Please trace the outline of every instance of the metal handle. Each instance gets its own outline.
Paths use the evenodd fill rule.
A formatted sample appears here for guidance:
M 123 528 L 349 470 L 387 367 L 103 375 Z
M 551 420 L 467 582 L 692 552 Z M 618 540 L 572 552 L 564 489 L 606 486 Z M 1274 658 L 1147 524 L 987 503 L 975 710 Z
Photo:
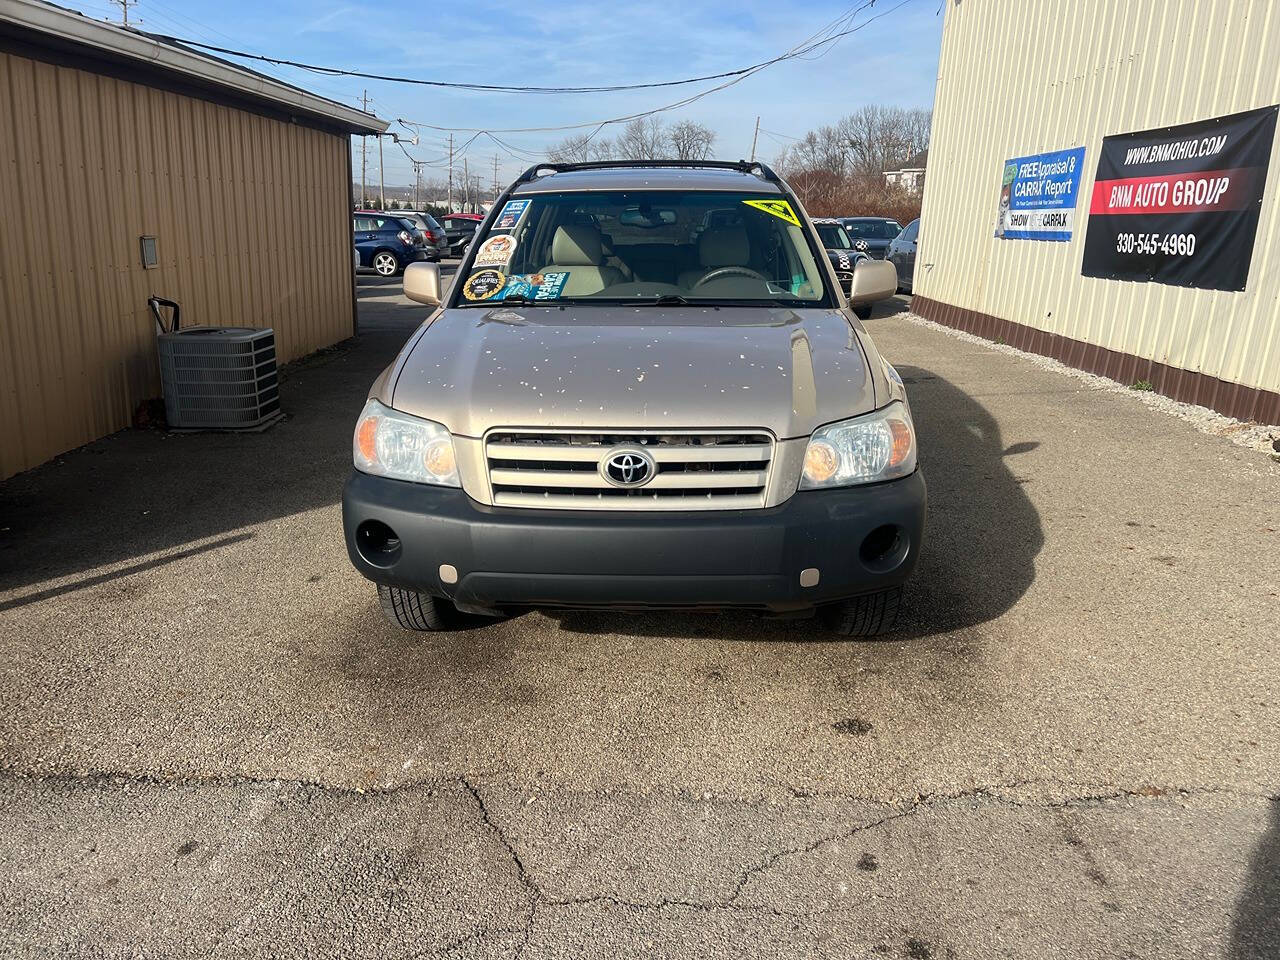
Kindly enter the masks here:
M 151 296 L 147 302 L 153 314 L 158 328 L 161 333 L 169 333 L 178 331 L 180 326 L 180 308 L 178 303 L 161 297 Z M 167 307 L 172 311 L 170 321 L 167 325 L 161 313 L 160 307 Z

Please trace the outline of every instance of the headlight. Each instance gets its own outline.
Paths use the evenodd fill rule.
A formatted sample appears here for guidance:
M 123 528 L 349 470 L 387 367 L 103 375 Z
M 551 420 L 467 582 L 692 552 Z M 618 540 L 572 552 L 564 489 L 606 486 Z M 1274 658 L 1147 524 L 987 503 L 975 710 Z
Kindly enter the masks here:
M 800 489 L 818 489 L 876 482 L 907 476 L 916 469 L 916 446 L 914 430 L 909 411 L 903 403 L 895 401 L 879 411 L 857 418 L 825 426 L 814 432 L 805 453 Z
M 353 439 L 354 466 L 360 471 L 401 480 L 455 487 L 459 486 L 451 437 L 447 429 L 438 423 L 412 416 L 386 407 L 373 398 L 366 403 L 357 423 Z

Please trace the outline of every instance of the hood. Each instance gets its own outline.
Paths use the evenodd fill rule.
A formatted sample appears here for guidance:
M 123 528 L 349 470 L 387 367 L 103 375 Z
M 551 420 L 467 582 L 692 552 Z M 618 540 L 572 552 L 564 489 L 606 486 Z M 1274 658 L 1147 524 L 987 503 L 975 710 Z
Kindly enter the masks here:
M 456 434 L 478 438 L 493 427 L 577 429 L 710 428 L 767 428 L 780 439 L 809 435 L 819 425 L 874 410 L 875 396 L 864 352 L 849 320 L 835 309 L 652 307 L 566 305 L 559 307 L 510 307 L 449 309 L 441 312 L 406 350 L 388 400 L 395 409 L 442 423 Z

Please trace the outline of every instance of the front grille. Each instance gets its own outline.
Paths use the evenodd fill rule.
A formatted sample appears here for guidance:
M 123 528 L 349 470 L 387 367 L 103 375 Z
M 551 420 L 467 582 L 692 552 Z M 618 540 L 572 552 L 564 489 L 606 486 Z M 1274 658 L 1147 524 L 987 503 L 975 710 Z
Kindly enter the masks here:
M 533 432 L 503 430 L 489 433 L 484 444 L 494 506 L 588 510 L 698 510 L 763 508 L 774 444 L 772 435 L 762 431 L 724 432 Z M 652 457 L 658 470 L 651 480 L 639 487 L 616 487 L 601 475 L 601 463 L 617 448 L 639 448 Z

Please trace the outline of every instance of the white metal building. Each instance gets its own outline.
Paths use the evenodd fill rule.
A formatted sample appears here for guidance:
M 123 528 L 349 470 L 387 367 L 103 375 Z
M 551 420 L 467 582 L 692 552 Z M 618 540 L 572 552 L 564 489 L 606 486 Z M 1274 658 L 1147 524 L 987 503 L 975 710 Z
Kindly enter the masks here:
M 1280 5 L 1273 0 L 1081 0 L 1067 3 L 1029 3 L 1024 0 L 947 0 L 930 155 L 914 281 L 914 309 L 926 317 L 1129 383 L 1147 381 L 1164 394 L 1259 422 L 1280 423 L 1280 169 L 1274 146 L 1256 149 L 1246 171 L 1239 162 L 1204 157 L 1239 114 L 1254 110 L 1263 125 L 1280 99 Z M 1026 159 L 1058 155 L 1059 186 L 1079 160 L 1071 210 L 1031 211 L 1033 234 L 1002 228 L 1011 187 L 1017 193 Z M 1177 214 L 1178 191 L 1193 179 L 1231 184 L 1218 212 L 1212 192 Z M 1142 194 L 1149 184 L 1173 194 L 1147 201 Z M 1123 191 L 1137 184 L 1138 200 Z

